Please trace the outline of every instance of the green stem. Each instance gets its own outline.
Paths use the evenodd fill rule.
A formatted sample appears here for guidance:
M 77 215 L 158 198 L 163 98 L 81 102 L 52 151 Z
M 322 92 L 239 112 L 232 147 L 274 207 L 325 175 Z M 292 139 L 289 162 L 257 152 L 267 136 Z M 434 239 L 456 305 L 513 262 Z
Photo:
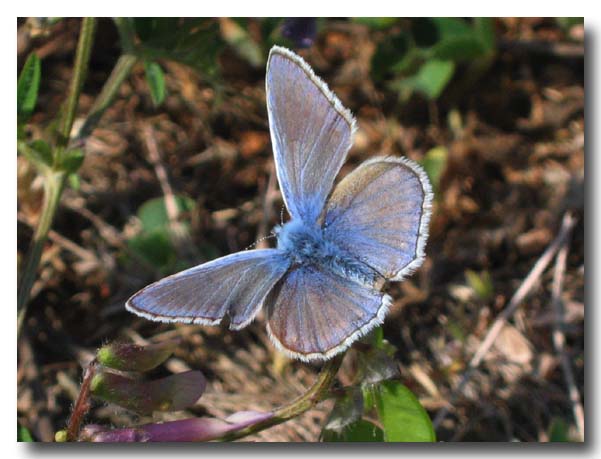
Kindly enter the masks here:
M 65 108 L 60 119 L 57 142 L 54 154 L 54 169 L 45 174 L 44 195 L 44 202 L 41 217 L 35 232 L 18 289 L 17 307 L 18 313 L 18 336 L 20 336 L 27 310 L 27 306 L 32 288 L 37 272 L 42 252 L 64 188 L 66 179 L 66 173 L 60 170 L 63 150 L 67 147 L 80 93 L 87 70 L 97 21 L 93 18 L 83 18 L 74 65 L 74 71 Z
M 18 337 L 21 331 L 27 309 L 27 305 L 32 287 L 36 277 L 37 271 L 41 256 L 54 216 L 56 212 L 65 183 L 66 176 L 64 172 L 50 173 L 46 176 L 44 186 L 44 202 L 40 220 L 36 229 L 18 290 L 18 301 L 17 305 L 18 315 Z
M 122 49 L 124 54 L 134 54 L 135 50 L 135 32 L 132 23 L 131 18 L 115 17 L 113 20 L 118 31 L 120 39 Z
M 120 87 L 123 82 L 130 74 L 133 67 L 139 59 L 135 56 L 130 54 L 125 54 L 120 56 L 108 79 L 105 83 L 100 93 L 96 99 L 84 123 L 76 136 L 77 139 L 82 139 L 90 135 L 106 110 L 111 104 L 118 93 Z
M 63 112 L 59 123 L 58 136 L 55 155 L 55 166 L 61 164 L 62 152 L 67 146 L 70 139 L 70 135 L 81 91 L 88 67 L 96 26 L 96 18 L 84 18 L 82 21 L 81 30 L 78 43 L 74 67 L 74 71 L 70 86 L 65 108 Z
M 300 415 L 309 410 L 328 395 L 330 388 L 343 361 L 344 354 L 340 354 L 327 362 L 322 369 L 315 383 L 302 395 L 294 401 L 289 404 L 278 409 L 274 412 L 274 416 L 262 422 L 250 426 L 235 432 L 230 433 L 219 440 L 224 441 L 232 441 L 258 432 L 287 421 Z

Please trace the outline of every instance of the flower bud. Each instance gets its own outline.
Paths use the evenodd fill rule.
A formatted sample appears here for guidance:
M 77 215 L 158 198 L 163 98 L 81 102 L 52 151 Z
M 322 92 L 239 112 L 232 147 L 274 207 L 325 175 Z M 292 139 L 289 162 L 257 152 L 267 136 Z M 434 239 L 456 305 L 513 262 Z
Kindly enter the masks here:
M 142 346 L 131 343 L 113 343 L 103 346 L 97 353 L 97 359 L 99 363 L 107 367 L 123 371 L 135 371 L 142 372 L 147 371 L 156 367 L 165 361 L 174 351 L 179 344 L 181 340 L 167 340 Z

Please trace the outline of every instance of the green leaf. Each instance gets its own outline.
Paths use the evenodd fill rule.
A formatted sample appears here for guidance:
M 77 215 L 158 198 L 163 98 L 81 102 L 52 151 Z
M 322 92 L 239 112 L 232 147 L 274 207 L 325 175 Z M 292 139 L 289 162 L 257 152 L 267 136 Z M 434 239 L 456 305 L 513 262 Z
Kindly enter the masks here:
M 383 330 L 384 329 L 380 326 L 372 330 L 363 340 L 368 344 L 370 344 L 376 348 L 380 349 L 383 345 L 384 335 Z
M 23 124 L 18 123 L 17 126 L 17 141 L 26 140 L 27 134 L 25 128 Z
M 391 87 L 400 91 L 403 98 L 407 98 L 415 91 L 422 93 L 430 100 L 434 100 L 438 98 L 450 80 L 454 72 L 455 66 L 454 61 L 448 61 L 432 59 L 424 63 L 416 74 L 410 77 L 393 82 Z
M 138 236 L 131 238 L 128 242 L 128 246 L 133 253 L 156 267 L 169 272 L 176 264 L 177 258 L 170 234 L 169 220 L 164 197 L 158 197 L 150 200 L 144 203 L 138 210 L 137 215 L 142 224 L 142 231 Z M 176 195 L 175 198 L 176 205 L 179 212 L 189 212 L 193 210 L 195 205 L 194 200 L 184 196 Z
M 437 17 L 428 19 L 434 23 L 440 41 L 460 35 L 468 35 L 471 31 L 469 24 L 463 19 L 451 17 Z
M 436 43 L 440 40 L 440 33 L 435 23 L 433 18 L 423 18 L 414 18 L 409 22 L 411 36 L 416 46 L 420 48 L 428 48 Z
M 83 163 L 85 156 L 83 150 L 79 148 L 77 148 L 66 151 L 62 159 L 61 168 L 65 171 L 70 174 L 77 172 Z
M 378 413 L 384 428 L 384 437 L 387 442 L 436 442 L 435 433 L 430 418 L 415 396 L 407 387 L 396 381 L 385 381 L 380 384 L 376 394 L 376 404 Z
M 370 28 L 374 30 L 384 30 L 389 28 L 393 26 L 398 22 L 398 18 L 394 17 L 356 17 L 351 20 L 356 23 L 365 25 Z
M 76 173 L 71 173 L 73 174 L 69 174 L 67 178 L 68 180 L 69 185 L 73 190 L 77 191 L 81 188 L 80 187 L 81 184 L 79 175 Z
M 410 71 L 416 64 L 418 50 L 412 44 L 408 34 L 401 32 L 390 37 L 379 44 L 371 60 L 371 71 L 375 79 L 380 80 L 385 80 L 390 73 L 395 74 Z
M 143 230 L 149 232 L 159 228 L 163 228 L 169 226 L 169 220 L 164 197 L 158 197 L 145 202 L 138 210 L 137 214 L 142 223 Z M 195 201 L 187 197 L 176 194 L 175 198 L 176 204 L 179 212 L 188 212 L 193 210 L 195 205 Z
M 457 18 L 434 18 L 425 20 L 431 22 L 434 27 L 437 38 L 428 51 L 428 55 L 432 58 L 443 60 L 463 61 L 475 59 L 483 56 L 493 51 L 494 45 L 494 29 L 492 20 L 485 18 L 478 18 L 471 24 L 465 20 Z
M 474 18 L 474 28 L 477 33 L 487 52 L 494 52 L 496 42 L 494 20 L 489 17 Z
M 376 401 L 376 393 L 378 389 L 378 386 L 373 384 L 363 384 L 362 387 L 363 400 L 364 408 L 364 412 L 367 413 L 376 407 L 375 403 Z
M 429 150 L 424 157 L 421 163 L 429 177 L 435 194 L 438 194 L 441 177 L 446 167 L 448 156 L 448 152 L 446 148 L 441 146 L 439 146 Z
M 281 25 L 285 18 L 277 17 L 267 17 L 260 19 L 260 33 L 264 49 L 269 49 L 275 44 L 282 43 L 283 46 L 286 41 L 281 35 Z M 289 43 L 285 43 L 286 45 Z
M 468 284 L 480 300 L 485 301 L 489 300 L 494 295 L 494 289 L 489 271 L 484 271 L 479 274 L 469 269 L 465 271 L 465 276 Z
M 209 18 L 136 18 L 131 20 L 135 31 L 140 41 L 136 49 L 137 54 L 142 58 L 152 61 L 160 58 L 178 61 L 200 71 L 206 76 L 215 76 L 218 70 L 217 58 L 225 44 L 221 37 L 219 24 L 217 20 Z
M 18 423 L 17 441 L 20 442 L 35 442 L 31 434 L 27 428 L 19 424 Z
M 474 32 L 468 35 L 454 37 L 442 41 L 431 49 L 431 56 L 437 59 L 443 60 L 464 61 L 472 60 L 480 57 L 486 54 L 487 50 L 484 43 L 481 40 Z
M 156 267 L 166 269 L 176 261 L 176 254 L 167 228 L 158 228 L 153 231 L 143 233 L 129 240 L 128 245 L 129 249 L 137 256 Z
M 17 114 L 18 124 L 22 124 L 27 122 L 32 114 L 35 107 L 40 82 L 41 72 L 41 62 L 38 55 L 31 53 L 26 61 L 18 79 L 17 92 Z
M 447 329 L 450 333 L 453 338 L 463 343 L 464 343 L 466 339 L 466 335 L 462 327 L 461 328 L 461 324 L 453 320 L 448 320 L 446 327 Z
M 382 430 L 371 422 L 361 419 L 346 427 L 341 433 L 330 430 L 324 430 L 322 433 L 322 440 L 325 442 L 384 442 L 384 435 Z
M 149 87 L 152 100 L 155 107 L 160 106 L 164 101 L 166 94 L 166 87 L 164 75 L 162 69 L 158 63 L 145 61 L 147 62 L 144 63 L 146 80 Z
M 49 144 L 42 140 L 36 140 L 28 144 L 19 141 L 19 151 L 31 162 L 42 171 L 46 170 L 53 166 L 53 153 Z
M 564 420 L 560 418 L 553 418 L 551 424 L 549 428 L 549 442 L 570 442 L 569 435 L 569 427 L 568 423 Z
M 556 21 L 562 29 L 567 30 L 576 25 L 579 25 L 584 23 L 584 18 L 582 17 L 558 17 L 560 18 L 555 18 Z

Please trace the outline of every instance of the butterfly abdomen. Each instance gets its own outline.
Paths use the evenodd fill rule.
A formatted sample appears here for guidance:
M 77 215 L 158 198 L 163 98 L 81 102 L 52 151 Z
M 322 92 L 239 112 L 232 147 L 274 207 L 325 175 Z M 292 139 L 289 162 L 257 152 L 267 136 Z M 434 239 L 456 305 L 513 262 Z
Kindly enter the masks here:
M 294 219 L 284 225 L 275 227 L 278 243 L 278 249 L 283 250 L 291 260 L 293 264 L 317 266 L 365 285 L 374 286 L 380 281 L 378 273 L 363 262 L 350 255 L 336 244 L 324 237 L 322 228 L 306 226 L 300 219 Z

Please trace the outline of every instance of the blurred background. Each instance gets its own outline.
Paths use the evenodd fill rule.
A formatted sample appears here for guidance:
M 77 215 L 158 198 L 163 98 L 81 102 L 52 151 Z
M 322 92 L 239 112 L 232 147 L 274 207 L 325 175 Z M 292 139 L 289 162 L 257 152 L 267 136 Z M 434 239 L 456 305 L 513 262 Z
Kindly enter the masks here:
M 64 428 L 81 379 L 81 366 L 103 342 L 128 339 L 140 343 L 154 337 L 182 336 L 184 342 L 157 375 L 197 368 L 207 376 L 209 388 L 189 414 L 222 416 L 243 409 L 267 410 L 289 401 L 311 384 L 319 367 L 282 358 L 268 340 L 262 315 L 244 331 L 232 332 L 225 327 L 157 324 L 125 312 L 124 301 L 141 287 L 170 273 L 245 248 L 267 235 L 280 220 L 282 200 L 277 188 L 267 120 L 264 83 L 266 57 L 272 44 L 286 45 L 304 57 L 358 119 L 358 133 L 340 177 L 374 155 L 404 155 L 424 165 L 436 194 L 425 265 L 408 280 L 387 287 L 395 302 L 384 324 L 384 337 L 398 348 L 397 358 L 402 378 L 434 419 L 443 408 L 449 411 L 436 429 L 440 441 L 539 441 L 579 439 L 572 405 L 553 337 L 557 317 L 552 306 L 553 264 L 540 277 L 464 385 L 460 385 L 468 364 L 495 320 L 557 234 L 566 211 L 577 217 L 567 253 L 565 280 L 559 293 L 565 310 L 561 327 L 576 389 L 584 396 L 584 31 L 583 18 L 458 18 L 150 19 L 128 20 L 129 38 L 109 18 L 100 20 L 73 129 L 80 130 L 110 74 L 134 44 L 137 51 L 110 106 L 81 142 L 85 157 L 82 167 L 70 177 L 44 250 L 18 349 L 18 422 L 38 441 L 52 441 L 55 431 Z M 36 106 L 24 134 L 27 138 L 47 139 L 69 86 L 81 20 L 76 18 L 21 18 L 17 21 L 19 73 L 31 52 L 41 58 L 41 81 Z M 40 216 L 44 184 L 31 162 L 18 156 L 18 249 L 19 272 Z M 327 402 L 302 416 L 248 439 L 272 441 L 316 441 L 332 402 Z M 140 419 L 114 406 L 96 404 L 87 418 L 101 424 L 127 425 Z M 339 378 L 342 384 L 353 359 L 348 357 Z M 174 419 L 183 414 L 171 413 L 159 419 Z

